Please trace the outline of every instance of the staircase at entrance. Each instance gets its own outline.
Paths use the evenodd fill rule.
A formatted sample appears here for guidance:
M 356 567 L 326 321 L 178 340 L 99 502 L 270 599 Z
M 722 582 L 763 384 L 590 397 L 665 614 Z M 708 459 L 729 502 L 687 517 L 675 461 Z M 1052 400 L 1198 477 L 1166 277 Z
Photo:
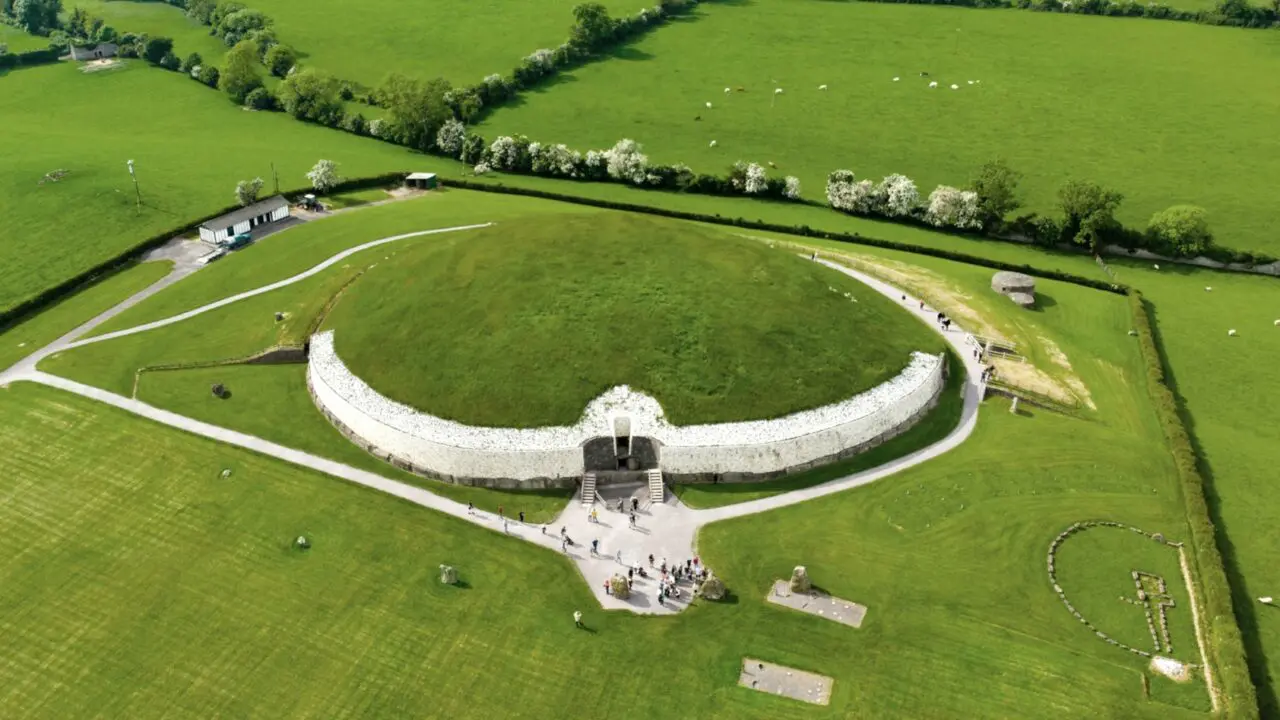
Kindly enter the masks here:
M 585 507 L 590 507 L 594 505 L 596 497 L 596 474 L 588 472 L 584 474 L 581 485 L 581 496 L 580 494 L 581 504 Z
M 657 469 L 651 469 L 646 472 L 649 490 L 650 502 L 661 504 L 665 501 L 665 488 L 661 471 Z

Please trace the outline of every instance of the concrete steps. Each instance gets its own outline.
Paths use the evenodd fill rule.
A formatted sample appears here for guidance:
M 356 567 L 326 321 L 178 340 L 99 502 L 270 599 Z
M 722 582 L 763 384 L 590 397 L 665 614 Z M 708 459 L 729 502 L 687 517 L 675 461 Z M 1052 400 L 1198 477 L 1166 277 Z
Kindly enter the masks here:
M 593 507 L 597 496 L 596 489 L 596 475 L 593 473 L 586 473 L 583 477 L 581 485 L 581 493 L 580 497 L 582 506 L 587 507 Z
M 657 469 L 651 469 L 646 472 L 649 490 L 649 498 L 651 502 L 660 504 L 665 501 L 665 488 L 661 471 Z

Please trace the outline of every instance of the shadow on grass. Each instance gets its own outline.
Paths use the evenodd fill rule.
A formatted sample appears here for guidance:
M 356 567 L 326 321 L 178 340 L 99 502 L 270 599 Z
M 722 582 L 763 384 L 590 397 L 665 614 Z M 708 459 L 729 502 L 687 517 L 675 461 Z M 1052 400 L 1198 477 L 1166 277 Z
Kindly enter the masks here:
M 1240 629 L 1251 678 L 1255 687 L 1261 717 L 1280 717 L 1280 701 L 1268 672 L 1266 651 L 1261 640 L 1257 611 L 1248 588 L 1235 548 L 1221 511 L 1221 498 L 1216 488 L 1216 478 L 1195 431 L 1196 422 L 1194 417 L 1187 409 L 1186 402 L 1178 387 L 1175 373 L 1162 351 L 1161 360 L 1167 384 L 1174 395 L 1177 412 L 1186 429 L 1199 471 L 1203 477 L 1205 498 L 1211 521 L 1215 528 L 1215 543 L 1222 557 L 1225 572 L 1230 586 L 1233 611 Z M 1144 298 L 1144 303 L 1149 307 L 1152 319 L 1152 331 L 1157 348 L 1164 348 L 1159 321 L 1159 307 Z

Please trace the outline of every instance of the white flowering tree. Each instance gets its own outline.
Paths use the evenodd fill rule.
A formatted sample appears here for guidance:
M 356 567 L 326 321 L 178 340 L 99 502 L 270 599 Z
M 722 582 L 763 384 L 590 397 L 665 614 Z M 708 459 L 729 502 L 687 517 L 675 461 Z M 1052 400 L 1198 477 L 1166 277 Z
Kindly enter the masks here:
M 337 170 L 337 163 L 326 159 L 320 159 L 306 176 L 316 191 L 323 193 L 335 187 L 343 181 Z
M 519 159 L 519 148 L 513 137 L 507 136 L 498 136 L 490 146 L 488 164 L 501 170 L 513 170 L 517 167 Z
M 929 195 L 926 219 L 930 224 L 939 227 L 953 227 L 963 229 L 975 229 L 980 227 L 978 196 L 976 192 L 962 190 L 948 186 L 940 185 Z
M 785 185 L 783 194 L 787 199 L 796 200 L 800 198 L 801 194 L 801 187 L 799 178 L 794 176 L 787 176 L 785 179 Z
M 830 206 L 841 211 L 862 214 L 869 214 L 881 212 L 883 203 L 880 188 L 868 180 L 856 181 L 854 173 L 848 170 L 836 170 L 829 175 L 827 186 L 827 198 Z
M 746 169 L 744 185 L 745 192 L 750 195 L 762 194 L 768 187 L 766 172 L 763 167 L 756 163 L 750 163 Z
M 536 50 L 524 59 L 525 63 L 545 71 L 552 69 L 554 65 L 553 53 L 550 49 L 543 48 Z
M 535 144 L 530 144 L 530 153 L 532 157 L 532 168 L 535 173 L 563 177 L 578 177 L 578 167 L 582 160 L 582 156 L 579 152 L 572 150 L 563 144 L 540 146 L 536 153 L 534 149 Z
M 368 132 L 373 137 L 382 139 L 386 137 L 387 122 L 382 118 L 378 118 L 371 121 L 368 125 Z
M 473 171 L 476 176 L 487 174 L 491 170 L 490 166 L 486 163 L 482 161 L 474 166 Z
M 607 171 L 608 161 L 605 151 L 589 150 L 585 157 L 584 164 L 588 177 L 592 179 L 602 179 L 607 176 Z
M 884 178 L 877 190 L 879 195 L 883 198 L 883 213 L 889 216 L 896 217 L 909 215 L 919 202 L 919 194 L 915 183 L 909 178 L 900 174 L 893 174 Z
M 641 184 L 645 181 L 648 164 L 648 157 L 641 152 L 642 146 L 634 140 L 628 139 L 621 139 L 609 150 L 604 152 L 608 176 L 616 180 L 622 180 L 636 184 Z
M 436 136 L 436 143 L 439 149 L 450 157 L 457 158 L 460 154 L 466 134 L 464 125 L 456 119 L 450 118 L 441 127 Z
M 248 206 L 256 201 L 264 183 L 263 178 L 257 177 L 252 180 L 244 181 L 240 181 L 235 188 L 235 195 L 238 204 L 242 206 Z

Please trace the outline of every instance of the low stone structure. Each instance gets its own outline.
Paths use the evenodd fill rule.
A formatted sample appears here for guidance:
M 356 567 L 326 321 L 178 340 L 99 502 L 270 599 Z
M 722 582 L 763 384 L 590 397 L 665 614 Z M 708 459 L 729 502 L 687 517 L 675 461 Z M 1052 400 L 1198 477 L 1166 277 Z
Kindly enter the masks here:
M 739 680 L 740 686 L 767 693 L 819 705 L 829 705 L 834 680 L 829 677 L 748 657 L 744 658 Z
M 1025 274 L 1009 271 L 999 271 L 992 277 L 992 289 L 999 293 L 1008 297 L 1016 304 L 1022 307 L 1032 307 L 1035 303 L 1035 278 Z
M 698 596 L 710 600 L 717 601 L 724 598 L 727 591 L 724 582 L 714 575 L 711 575 L 701 583 L 698 589 Z
M 357 444 L 404 470 L 463 484 L 510 488 L 574 487 L 584 468 L 584 446 L 600 437 L 613 437 L 618 420 L 625 420 L 633 443 L 645 438 L 651 443 L 668 481 L 762 479 L 805 469 L 854 455 L 906 430 L 934 406 L 945 384 L 945 356 L 914 353 L 901 374 L 848 400 L 770 420 L 688 426 L 671 426 L 656 399 L 622 386 L 611 389 L 588 405 L 582 419 L 575 426 L 526 429 L 474 427 L 439 418 L 386 398 L 350 372 L 335 351 L 332 330 L 311 338 L 307 378 L 312 397 L 324 415 Z
M 783 606 L 856 628 L 860 628 L 867 612 L 867 607 L 858 603 L 838 598 L 811 588 L 803 591 L 793 590 L 794 577 L 791 583 L 785 580 L 777 580 L 766 599 L 770 603 Z
M 454 567 L 446 564 L 439 565 L 440 575 L 440 583 L 448 585 L 456 585 L 458 581 L 457 571 Z

